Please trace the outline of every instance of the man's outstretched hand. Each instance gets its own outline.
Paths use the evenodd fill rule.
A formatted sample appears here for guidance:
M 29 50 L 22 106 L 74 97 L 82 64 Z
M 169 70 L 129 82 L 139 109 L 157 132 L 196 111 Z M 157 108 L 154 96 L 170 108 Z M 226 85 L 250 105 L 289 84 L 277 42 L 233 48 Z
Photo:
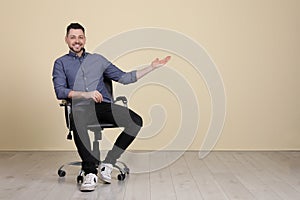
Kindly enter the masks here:
M 171 58 L 171 56 L 168 56 L 163 59 L 156 58 L 156 59 L 152 61 L 151 65 L 148 66 L 142 69 L 138 70 L 137 71 L 136 75 L 137 79 L 138 80 L 150 72 L 156 69 L 165 65 Z
M 171 58 L 171 56 L 168 56 L 163 59 L 156 58 L 156 59 L 152 61 L 151 66 L 155 69 L 160 67 L 166 64 Z

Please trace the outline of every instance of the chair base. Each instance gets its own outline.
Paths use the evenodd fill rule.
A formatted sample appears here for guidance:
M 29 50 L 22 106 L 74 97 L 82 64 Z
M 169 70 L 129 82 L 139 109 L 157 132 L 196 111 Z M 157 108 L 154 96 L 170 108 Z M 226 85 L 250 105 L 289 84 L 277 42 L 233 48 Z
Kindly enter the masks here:
M 127 174 L 128 175 L 130 172 L 130 170 L 124 162 L 118 161 L 117 162 L 117 163 L 112 166 L 120 172 L 117 176 L 117 178 L 120 182 L 121 181 L 125 180 Z M 67 166 L 81 166 L 82 164 L 82 162 L 78 161 L 74 161 L 62 165 L 58 170 L 58 176 L 61 177 L 61 178 L 66 176 L 66 171 L 63 169 Z M 84 171 L 82 170 L 81 169 L 77 177 L 77 183 L 82 183 L 83 179 Z

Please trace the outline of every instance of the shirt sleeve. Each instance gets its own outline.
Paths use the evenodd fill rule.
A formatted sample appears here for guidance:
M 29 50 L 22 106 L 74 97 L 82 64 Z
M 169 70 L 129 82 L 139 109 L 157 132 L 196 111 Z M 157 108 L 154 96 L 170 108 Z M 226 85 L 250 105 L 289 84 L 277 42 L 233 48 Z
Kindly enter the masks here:
M 66 74 L 65 74 L 62 62 L 58 60 L 56 60 L 54 64 L 53 72 L 52 74 L 52 78 L 54 86 L 54 88 L 57 99 L 67 99 L 68 97 L 68 95 L 71 90 L 68 86 L 67 81 Z
M 136 70 L 128 72 L 125 72 L 121 70 L 117 67 L 114 64 L 110 63 L 104 72 L 104 76 L 109 78 L 115 81 L 125 85 L 128 84 L 133 83 L 137 81 L 136 72 Z
M 133 83 L 137 81 L 136 70 L 133 71 L 129 72 L 128 72 L 122 75 L 120 79 L 117 81 L 120 83 L 125 84 L 123 85 Z

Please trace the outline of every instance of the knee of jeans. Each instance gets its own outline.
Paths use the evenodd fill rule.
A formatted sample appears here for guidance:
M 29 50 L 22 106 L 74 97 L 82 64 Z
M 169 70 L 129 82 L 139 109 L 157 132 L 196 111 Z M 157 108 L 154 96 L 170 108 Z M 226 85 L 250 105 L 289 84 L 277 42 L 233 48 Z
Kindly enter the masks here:
M 144 126 L 143 125 L 143 119 L 141 118 L 142 117 L 137 114 L 132 112 L 129 114 L 131 114 L 131 118 L 136 125 L 140 127 Z
M 124 129 L 126 129 L 125 132 L 130 135 L 130 136 L 135 137 L 137 136 L 141 128 L 142 128 L 143 122 L 142 118 L 139 116 L 135 118 L 134 119 L 134 123 L 130 123 L 132 124 L 130 125 L 129 126 Z
M 138 126 L 142 127 L 143 125 L 143 121 L 142 117 L 141 117 L 138 115 L 136 120 L 135 121 Z

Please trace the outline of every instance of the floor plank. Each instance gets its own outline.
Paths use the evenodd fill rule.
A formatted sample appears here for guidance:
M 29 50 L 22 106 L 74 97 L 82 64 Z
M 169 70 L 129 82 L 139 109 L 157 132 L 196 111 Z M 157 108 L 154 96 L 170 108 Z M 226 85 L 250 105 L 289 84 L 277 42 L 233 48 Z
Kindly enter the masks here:
M 113 172 L 112 184 L 103 184 L 100 180 L 97 188 L 94 192 L 86 193 L 80 192 L 76 179 L 80 167 L 66 167 L 67 176 L 60 179 L 57 174 L 58 167 L 63 163 L 70 161 L 78 160 L 77 152 L 0 152 L 0 199 L 19 200 L 23 199 L 40 200 L 67 199 L 76 200 L 82 199 L 103 200 L 132 200 L 136 199 L 155 200 L 182 200 L 191 199 L 217 200 L 236 199 L 243 200 L 247 199 L 268 200 L 298 200 L 300 196 L 300 152 L 212 152 L 203 159 L 198 159 L 198 152 L 186 152 L 180 157 L 180 153 L 170 151 L 153 156 L 146 154 L 139 156 L 128 155 L 124 157 L 132 172 L 124 181 L 117 181 L 117 171 Z
M 171 172 L 169 167 L 167 166 L 169 165 L 163 165 L 165 164 L 159 166 L 158 164 L 163 162 L 168 159 L 168 157 L 169 153 L 165 152 L 162 152 L 160 156 L 156 155 L 154 156 L 150 156 L 150 185 L 151 199 L 157 199 L 172 200 L 176 200 L 176 195 L 174 186 L 172 180 Z M 163 168 L 158 170 L 155 170 L 159 168 Z
M 203 199 L 203 198 L 197 185 L 197 184 L 189 170 L 188 166 L 183 156 L 182 156 L 175 162 L 170 166 L 171 177 L 173 182 L 173 186 L 174 186 L 177 199 L 181 199 L 198 200 Z
M 270 187 L 280 198 L 285 200 L 287 199 L 291 200 L 295 200 L 299 198 L 300 194 L 292 187 L 281 179 L 275 174 L 271 172 L 274 166 L 266 167 L 265 166 L 270 164 L 266 164 L 267 161 L 262 157 L 261 156 L 262 152 L 248 152 L 241 156 L 238 156 L 239 161 L 243 163 L 243 166 L 247 168 L 254 175 L 259 178 L 262 182 Z
M 151 199 L 150 188 L 149 173 L 140 173 L 136 174 L 131 174 L 126 181 L 127 181 L 126 189 L 125 193 L 124 200 L 138 200 L 142 199 L 145 200 L 149 200 Z
M 280 200 L 279 196 L 267 185 L 265 184 L 249 170 L 243 166 L 243 164 L 237 159 L 236 158 L 234 153 L 219 152 L 217 155 L 220 160 L 222 160 L 225 165 L 237 178 L 254 197 L 259 200 Z
M 228 198 L 217 181 L 216 180 L 214 176 L 204 162 L 204 160 L 198 158 L 198 154 L 194 152 L 186 152 L 184 156 L 185 156 L 186 162 L 191 173 L 198 186 L 199 189 L 203 197 L 203 199 L 208 200 L 224 200 L 228 199 Z
M 222 160 L 218 158 L 218 156 L 219 152 L 211 152 L 204 160 L 204 161 L 207 165 L 211 171 L 219 185 L 220 185 L 230 200 L 231 199 L 241 199 L 245 200 L 247 199 L 251 200 L 255 199 L 251 192 L 243 185 L 237 177 L 235 173 L 232 173 L 230 169 L 226 166 Z

